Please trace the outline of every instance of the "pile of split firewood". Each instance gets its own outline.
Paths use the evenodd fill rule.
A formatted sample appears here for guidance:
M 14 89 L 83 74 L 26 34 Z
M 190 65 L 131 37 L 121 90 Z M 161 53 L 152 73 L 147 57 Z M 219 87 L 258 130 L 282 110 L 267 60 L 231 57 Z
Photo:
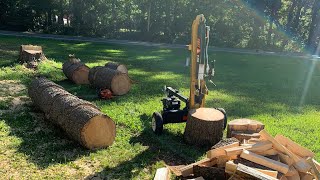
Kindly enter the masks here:
M 320 164 L 313 159 L 315 155 L 313 152 L 299 145 L 288 138 L 281 135 L 277 135 L 273 137 L 264 130 L 260 130 L 260 138 L 252 138 L 248 140 L 244 140 L 240 143 L 237 139 L 233 138 L 222 140 L 207 152 L 207 157 L 204 159 L 189 165 L 183 166 L 170 166 L 158 169 L 156 173 L 155 179 L 170 179 L 170 172 L 183 179 L 264 179 L 299 180 L 320 179 Z

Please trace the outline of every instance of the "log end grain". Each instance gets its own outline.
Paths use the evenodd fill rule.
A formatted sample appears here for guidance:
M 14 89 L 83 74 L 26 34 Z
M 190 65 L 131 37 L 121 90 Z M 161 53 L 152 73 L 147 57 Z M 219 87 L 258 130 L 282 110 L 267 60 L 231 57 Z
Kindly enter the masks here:
M 89 120 L 87 124 L 83 127 L 81 134 L 82 139 L 86 147 L 90 149 L 104 148 L 111 145 L 114 142 L 116 134 L 116 128 L 115 124 L 108 116 L 104 115 L 100 115 L 94 117 Z
M 128 71 L 125 65 L 120 64 L 117 69 L 119 71 L 123 73 L 128 74 Z
M 191 109 L 190 111 L 190 115 L 194 118 L 196 118 L 203 121 L 221 121 L 221 119 L 224 119 L 224 114 L 219 111 L 215 109 L 211 108 L 200 108 L 196 109 Z
M 87 66 L 83 66 L 81 67 L 73 73 L 72 77 L 73 81 L 77 84 L 90 84 L 88 78 L 89 72 L 89 68 Z
M 131 88 L 131 84 L 132 86 L 130 79 L 127 74 L 117 74 L 117 75 L 113 77 L 111 84 L 111 91 L 116 95 L 123 95 L 128 93 Z
M 107 62 L 109 63 L 105 64 L 105 67 L 115 70 L 117 70 L 121 72 L 121 73 L 128 74 L 128 70 L 126 66 L 125 65 L 112 62 Z

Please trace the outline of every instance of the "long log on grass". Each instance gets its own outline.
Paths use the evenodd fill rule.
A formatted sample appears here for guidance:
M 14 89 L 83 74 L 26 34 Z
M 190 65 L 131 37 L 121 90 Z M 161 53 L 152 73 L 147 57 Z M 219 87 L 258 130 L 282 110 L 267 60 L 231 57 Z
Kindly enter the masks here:
M 103 148 L 111 145 L 115 141 L 116 129 L 115 124 L 111 118 L 104 114 L 94 105 L 88 101 L 82 100 L 66 91 L 60 86 L 44 78 L 38 78 L 33 80 L 28 89 L 28 93 L 34 104 L 42 110 L 50 121 L 63 129 L 69 137 L 83 145 L 85 147 L 89 149 Z
M 127 93 L 128 93 L 131 88 L 131 81 L 127 74 L 125 74 L 119 71 L 104 67 L 99 67 L 91 69 L 90 68 L 89 76 L 90 84 L 95 87 L 98 88 L 106 89 L 110 89 L 114 95 L 123 95 Z
M 112 62 L 109 62 L 105 64 L 105 67 L 115 70 L 117 70 L 123 73 L 128 74 L 128 71 L 126 66 L 125 65 Z
M 63 65 L 63 72 L 69 80 L 73 81 L 76 84 L 89 84 L 88 76 L 90 68 L 84 64 L 80 62 L 70 61 L 66 61 Z

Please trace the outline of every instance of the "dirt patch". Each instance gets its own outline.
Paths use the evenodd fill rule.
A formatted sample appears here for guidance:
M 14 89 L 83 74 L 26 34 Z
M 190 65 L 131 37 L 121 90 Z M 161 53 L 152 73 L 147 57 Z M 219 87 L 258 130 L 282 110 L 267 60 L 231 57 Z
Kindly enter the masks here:
M 16 96 L 21 95 L 21 94 L 26 93 L 26 89 L 27 89 L 25 85 L 18 81 L 10 80 L 1 80 L 0 83 L 0 97 Z
M 18 81 L 8 80 L 3 80 L 1 81 L 0 82 L 0 102 L 1 106 L 0 107 L 0 114 L 7 113 L 11 113 L 20 111 L 26 108 L 27 106 L 31 104 L 31 102 L 30 98 L 25 95 L 27 89 L 25 85 Z

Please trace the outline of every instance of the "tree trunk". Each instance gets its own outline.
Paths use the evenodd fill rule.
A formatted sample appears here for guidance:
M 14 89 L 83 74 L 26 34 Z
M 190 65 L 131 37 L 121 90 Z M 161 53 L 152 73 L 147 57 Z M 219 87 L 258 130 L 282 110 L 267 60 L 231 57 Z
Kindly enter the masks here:
M 115 33 L 116 31 L 116 0 L 112 0 L 112 32 Z
M 47 13 L 48 13 L 48 23 L 47 21 L 48 27 L 52 26 L 52 9 L 50 8 Z
M 114 95 L 123 95 L 129 92 L 129 91 L 131 87 L 131 81 L 127 74 L 122 73 L 122 72 L 105 67 L 101 68 L 97 68 L 92 71 L 94 72 L 90 72 L 90 84 L 97 88 L 106 89 L 107 89 L 111 90 Z
M 315 40 L 317 35 L 316 34 L 317 27 L 319 27 L 320 25 L 320 21 L 319 23 L 320 17 L 319 13 L 320 7 L 320 2 L 317 0 L 315 0 L 314 5 L 313 3 L 312 13 L 312 17 L 310 26 L 309 31 L 308 39 L 307 42 L 307 46 L 310 50 L 314 49 L 315 45 Z
M 152 6 L 151 0 L 149 0 L 148 6 L 148 10 L 147 13 L 148 11 L 147 24 L 147 32 L 150 32 L 151 16 L 151 4 Z
M 300 19 L 301 15 L 301 11 L 303 6 L 302 7 L 302 2 L 300 1 L 297 6 L 297 9 L 295 13 L 295 17 L 294 18 L 291 26 L 292 32 L 293 33 L 297 34 L 296 33 L 298 32 Z
M 50 118 L 50 121 L 63 129 L 69 136 L 69 137 L 83 145 L 85 147 L 89 149 L 103 148 L 111 145 L 115 141 L 116 129 L 115 124 L 111 118 L 103 114 L 96 106 L 89 102 L 78 98 L 64 90 L 62 87 L 44 78 L 38 78 L 33 80 L 28 90 L 29 95 L 33 102 L 45 113 L 46 117 Z
M 297 2 L 297 0 L 293 0 L 292 4 L 289 9 L 289 13 L 288 15 L 286 27 L 286 30 L 290 32 L 291 30 L 291 25 L 292 23 L 294 10 L 296 6 Z
M 61 12 L 59 12 L 58 23 L 62 26 L 64 26 L 64 20 L 63 22 L 64 14 L 64 0 L 60 0 L 59 3 L 60 7 L 59 11 Z
M 77 84 L 89 84 L 89 82 L 88 77 L 90 68 L 88 67 L 84 64 L 79 62 L 75 63 L 68 61 L 66 61 L 63 65 L 63 72 L 69 80 L 70 80 Z
M 125 74 L 128 74 L 128 71 L 125 65 L 111 62 L 107 62 L 109 63 L 105 64 L 105 67 L 115 70 L 117 70 Z
M 267 39 L 267 45 L 270 46 L 271 44 L 272 39 L 271 41 L 272 38 L 271 35 L 272 37 L 273 26 L 273 22 L 271 22 L 273 21 L 269 22 L 268 34 Z
M 200 146 L 210 146 L 214 145 L 220 141 L 222 139 L 223 133 L 224 118 L 225 118 L 223 113 L 215 109 L 211 108 L 200 108 L 196 109 L 193 109 L 189 110 L 188 119 L 186 125 L 184 136 L 185 141 L 190 144 L 194 144 Z

